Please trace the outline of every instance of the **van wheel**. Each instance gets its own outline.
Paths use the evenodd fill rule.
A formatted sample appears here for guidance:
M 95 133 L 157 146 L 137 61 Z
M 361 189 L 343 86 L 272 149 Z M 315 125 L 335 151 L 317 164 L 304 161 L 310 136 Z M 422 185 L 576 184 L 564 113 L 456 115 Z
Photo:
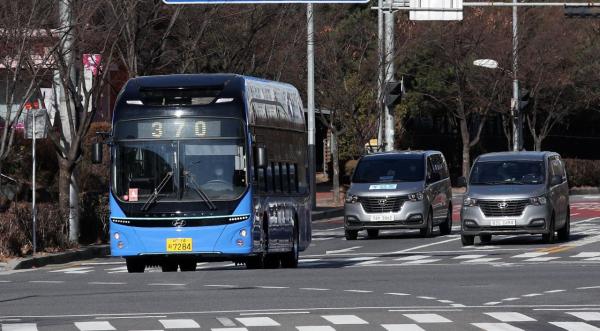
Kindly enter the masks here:
M 450 205 L 447 214 L 446 220 L 442 223 L 441 223 L 439 227 L 441 235 L 448 235 L 451 233 L 452 229 L 452 205 Z
M 481 236 L 480 234 L 480 239 L 481 243 L 486 244 L 490 243 L 492 238 L 492 235 L 490 234 L 482 234 Z
M 570 210 L 569 212 L 568 210 L 567 215 L 565 222 L 565 225 L 561 229 L 557 231 L 558 235 L 558 239 L 561 241 L 568 241 L 570 237 Z
M 432 237 L 433 233 L 433 219 L 432 221 L 433 214 L 431 210 L 430 210 L 428 214 L 427 220 L 426 223 L 426 227 L 420 229 L 420 235 L 423 237 Z
M 369 238 L 377 238 L 379 234 L 379 229 L 368 229 L 367 232 Z
M 192 272 L 196 271 L 197 263 L 196 261 L 185 261 L 179 263 L 179 267 L 182 272 Z
M 555 222 L 554 215 L 553 215 L 550 222 L 549 227 L 549 231 L 547 234 L 543 234 L 542 237 L 543 242 L 549 244 L 554 243 L 556 237 L 555 236 Z
M 146 270 L 145 269 L 146 266 L 144 261 L 139 259 L 131 258 L 127 258 L 126 260 L 126 264 L 128 273 L 142 273 Z
M 472 235 L 461 235 L 461 239 L 463 246 L 469 246 L 474 244 L 474 236 Z
M 357 240 L 358 234 L 358 230 L 347 230 L 346 228 L 345 232 L 345 236 L 346 240 Z
M 175 262 L 171 261 L 167 261 L 161 264 L 162 273 L 163 272 L 176 272 L 178 268 L 178 264 Z

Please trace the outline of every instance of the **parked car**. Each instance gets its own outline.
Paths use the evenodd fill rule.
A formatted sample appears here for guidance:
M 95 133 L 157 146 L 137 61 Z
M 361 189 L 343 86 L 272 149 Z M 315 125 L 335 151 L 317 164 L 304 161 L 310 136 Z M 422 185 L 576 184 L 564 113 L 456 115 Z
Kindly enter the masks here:
M 420 234 L 424 237 L 429 237 L 433 235 L 433 226 L 440 226 L 440 234 L 450 234 L 452 225 L 451 185 L 449 177 L 447 165 L 443 154 L 437 151 L 395 151 L 366 155 L 360 159 L 353 174 L 350 187 L 347 193 L 345 201 L 345 236 L 347 240 L 356 240 L 360 230 L 367 230 L 368 237 L 377 237 L 380 229 L 420 229 Z
M 474 245 L 474 237 L 479 236 L 482 243 L 490 242 L 494 234 L 541 234 L 545 243 L 553 243 L 556 237 L 564 241 L 569 239 L 570 225 L 569 191 L 564 163 L 559 154 L 552 152 L 505 152 L 480 155 L 473 164 L 468 182 L 463 178 L 459 179 L 461 186 L 467 185 L 461 212 L 461 235 L 463 245 Z

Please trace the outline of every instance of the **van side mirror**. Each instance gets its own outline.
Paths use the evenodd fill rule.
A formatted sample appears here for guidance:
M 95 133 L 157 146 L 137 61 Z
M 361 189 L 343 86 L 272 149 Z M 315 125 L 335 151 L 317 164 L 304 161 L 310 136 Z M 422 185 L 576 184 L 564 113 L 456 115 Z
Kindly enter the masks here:
M 562 176 L 558 175 L 555 175 L 551 177 L 550 186 L 553 186 L 561 184 L 563 181 Z
M 467 181 L 465 177 L 462 176 L 457 179 L 457 186 L 460 187 L 467 187 Z
M 254 155 L 255 167 L 260 169 L 265 168 L 267 167 L 268 163 L 266 147 L 264 146 L 256 146 L 254 150 Z
M 103 148 L 102 143 L 93 143 L 92 146 L 92 163 L 94 164 L 98 164 L 102 163 L 103 157 Z

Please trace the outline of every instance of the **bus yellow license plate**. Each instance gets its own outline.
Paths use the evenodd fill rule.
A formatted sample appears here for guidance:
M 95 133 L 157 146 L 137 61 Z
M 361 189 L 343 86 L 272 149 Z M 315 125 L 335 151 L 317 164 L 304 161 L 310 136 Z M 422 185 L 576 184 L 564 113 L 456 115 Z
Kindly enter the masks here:
M 192 238 L 167 238 L 166 247 L 167 252 L 191 252 L 192 250 Z

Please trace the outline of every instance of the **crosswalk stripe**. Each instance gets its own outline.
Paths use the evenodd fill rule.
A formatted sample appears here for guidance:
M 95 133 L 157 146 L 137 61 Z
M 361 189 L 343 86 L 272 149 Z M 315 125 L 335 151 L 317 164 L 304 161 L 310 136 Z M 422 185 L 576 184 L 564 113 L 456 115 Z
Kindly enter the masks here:
M 550 322 L 550 324 L 552 324 L 560 328 L 570 331 L 596 331 L 600 330 L 600 328 L 598 328 L 589 324 L 582 322 Z
M 452 322 L 452 321 L 440 315 L 436 314 L 430 314 L 426 313 L 424 314 L 402 314 L 405 316 L 413 320 L 418 323 L 447 323 Z
M 68 268 L 56 270 L 49 271 L 52 273 L 76 273 L 74 274 L 88 273 L 93 271 L 94 267 L 71 267 L 73 268 Z
M 524 331 L 523 329 L 519 328 L 516 327 L 506 323 L 473 323 L 471 324 L 481 329 L 488 331 Z
M 295 328 L 299 331 L 335 331 L 335 329 L 333 327 L 329 326 L 298 326 Z
M 4 331 L 38 331 L 37 327 L 35 323 L 12 323 L 10 324 L 1 324 L 1 330 Z
M 454 259 L 473 259 L 485 257 L 487 255 L 475 254 L 467 254 L 463 255 L 460 255 L 453 258 Z
M 362 319 L 355 315 L 325 315 L 321 317 L 329 321 L 330 323 L 338 325 L 358 325 L 369 324 L 368 322 Z
M 81 331 L 106 331 L 117 330 L 107 321 L 98 321 L 96 322 L 75 322 L 75 326 Z
M 200 328 L 200 325 L 192 319 L 169 319 L 167 320 L 159 320 L 159 321 L 163 326 L 166 329 L 187 329 Z
M 566 314 L 569 314 L 584 320 L 587 321 L 600 321 L 600 313 L 596 312 L 569 312 Z
M 388 331 L 424 331 L 426 330 L 422 328 L 416 324 L 382 324 L 384 325 L 380 325 Z
M 280 324 L 274 320 L 268 317 L 249 317 L 247 318 L 236 318 L 239 322 L 243 324 L 244 326 L 251 327 L 258 326 L 256 327 L 265 326 L 280 326 Z
M 426 264 L 436 262 L 441 260 L 439 259 L 421 259 L 419 260 L 408 261 L 404 263 L 402 264 Z
M 431 257 L 430 255 L 409 255 L 411 256 L 407 256 L 399 258 L 393 259 L 396 261 L 412 261 L 416 260 L 425 259 Z
M 530 317 L 520 313 L 516 312 L 492 312 L 488 313 L 484 313 L 500 321 L 505 322 L 515 322 L 532 321 L 536 321 L 536 320 Z
M 234 322 L 230 319 L 226 317 L 218 317 L 216 318 L 222 326 L 229 327 L 234 327 L 236 326 L 235 322 Z
M 525 253 L 513 256 L 511 257 L 514 258 L 533 258 L 538 257 L 549 254 L 548 252 L 528 252 L 530 253 Z
M 523 261 L 528 262 L 544 262 L 553 260 L 561 258 L 559 257 L 536 257 L 534 258 L 526 259 Z
M 573 258 L 585 258 L 600 257 L 600 252 L 580 252 L 579 254 L 571 256 Z

